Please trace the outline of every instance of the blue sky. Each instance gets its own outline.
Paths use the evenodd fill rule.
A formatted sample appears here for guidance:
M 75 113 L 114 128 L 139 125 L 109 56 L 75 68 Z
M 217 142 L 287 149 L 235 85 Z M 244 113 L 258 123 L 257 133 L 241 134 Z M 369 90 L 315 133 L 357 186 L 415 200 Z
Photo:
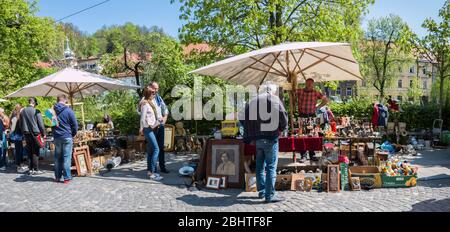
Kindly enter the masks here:
M 179 15 L 179 3 L 170 4 L 170 0 L 111 0 L 110 2 L 64 20 L 64 22 L 70 22 L 74 24 L 84 31 L 92 33 L 106 25 L 123 24 L 126 22 L 132 22 L 136 24 L 150 26 L 156 25 L 163 28 L 165 32 L 177 38 L 178 29 L 182 24 L 178 17 Z M 439 9 L 443 6 L 445 0 L 376 0 L 376 4 L 370 7 L 370 11 L 363 23 L 364 28 L 368 19 L 386 16 L 392 13 L 399 15 L 412 28 L 414 32 L 420 35 L 426 34 L 425 30 L 420 27 L 425 18 L 437 18 Z M 57 20 L 78 11 L 102 1 L 103 0 L 39 0 L 38 4 L 40 9 L 38 15 L 51 17 Z

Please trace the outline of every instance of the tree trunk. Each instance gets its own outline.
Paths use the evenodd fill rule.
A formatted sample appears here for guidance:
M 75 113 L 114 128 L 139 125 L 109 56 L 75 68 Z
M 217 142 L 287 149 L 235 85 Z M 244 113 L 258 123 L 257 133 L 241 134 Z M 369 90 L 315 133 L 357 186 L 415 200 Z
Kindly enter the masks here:
M 444 101 L 444 84 L 445 79 L 444 75 L 441 75 L 440 80 L 440 84 L 439 107 L 439 119 L 442 119 L 443 117 L 443 113 Z

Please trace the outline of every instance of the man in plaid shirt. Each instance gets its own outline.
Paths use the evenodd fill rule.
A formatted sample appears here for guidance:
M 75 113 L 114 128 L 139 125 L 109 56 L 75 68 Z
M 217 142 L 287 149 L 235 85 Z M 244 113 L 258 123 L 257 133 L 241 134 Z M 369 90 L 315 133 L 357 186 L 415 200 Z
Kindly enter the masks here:
M 297 90 L 297 97 L 299 110 L 300 118 L 316 118 L 316 111 L 329 103 L 329 100 L 323 94 L 318 91 L 314 90 L 314 80 L 311 78 L 306 80 L 306 88 Z M 301 151 L 302 158 L 300 162 L 306 162 L 306 151 Z M 311 161 L 312 160 L 316 160 L 314 151 L 309 151 Z M 321 104 L 317 107 L 317 101 L 321 99 Z

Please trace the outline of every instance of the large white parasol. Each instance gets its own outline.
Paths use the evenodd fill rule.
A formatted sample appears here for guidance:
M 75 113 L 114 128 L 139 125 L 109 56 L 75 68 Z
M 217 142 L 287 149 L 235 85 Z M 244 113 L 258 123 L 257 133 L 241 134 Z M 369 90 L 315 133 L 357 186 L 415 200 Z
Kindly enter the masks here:
M 230 58 L 224 60 L 190 72 L 192 73 L 217 77 L 224 80 L 234 82 L 241 85 L 246 86 L 252 85 L 259 86 L 266 81 L 272 81 L 282 86 L 286 90 L 292 90 L 290 99 L 291 109 L 294 108 L 295 91 L 299 82 L 303 82 L 308 78 L 313 78 L 317 81 L 332 81 L 355 80 L 362 80 L 358 64 L 353 55 L 350 45 L 346 43 L 314 42 L 297 42 L 293 43 L 288 43 L 257 50 Z M 293 129 L 293 110 L 291 110 L 291 126 Z
M 71 100 L 75 97 L 83 97 L 101 94 L 105 91 L 136 89 L 140 88 L 140 86 L 128 84 L 124 82 L 96 74 L 83 71 L 71 68 L 67 68 L 32 83 L 9 95 L 5 98 L 24 97 L 41 97 L 56 96 L 60 94 L 67 94 Z

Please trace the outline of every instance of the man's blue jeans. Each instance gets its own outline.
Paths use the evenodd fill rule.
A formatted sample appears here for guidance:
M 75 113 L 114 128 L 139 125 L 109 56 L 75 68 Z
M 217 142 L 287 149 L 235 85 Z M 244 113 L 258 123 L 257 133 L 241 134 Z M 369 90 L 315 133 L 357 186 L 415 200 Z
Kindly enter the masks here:
M 72 156 L 73 148 L 73 139 L 71 138 L 62 138 L 60 139 L 55 139 L 54 143 L 55 145 L 55 149 L 54 153 L 55 157 L 55 178 L 59 181 L 63 176 L 65 180 L 70 180 L 72 179 L 71 172 Z
M 157 165 L 159 153 L 159 148 L 157 140 L 155 136 L 154 130 L 150 128 L 145 128 L 144 130 L 144 134 L 147 140 L 147 170 L 152 173 L 157 173 Z
M 275 189 L 276 175 L 278 160 L 278 139 L 268 140 L 266 139 L 256 140 L 256 169 L 257 189 L 260 195 L 261 196 L 265 196 L 266 201 L 271 201 L 275 194 Z

